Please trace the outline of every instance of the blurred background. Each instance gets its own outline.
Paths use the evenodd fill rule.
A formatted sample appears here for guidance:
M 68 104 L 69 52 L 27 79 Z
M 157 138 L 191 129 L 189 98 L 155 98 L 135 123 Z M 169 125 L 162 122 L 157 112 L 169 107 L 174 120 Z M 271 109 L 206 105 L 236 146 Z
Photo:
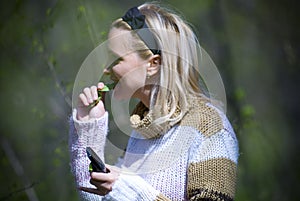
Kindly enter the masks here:
M 105 40 L 110 23 L 124 14 L 128 8 L 141 4 L 144 1 L 130 0 L 56 0 L 14 0 L 0 2 L 0 45 L 1 49 L 0 62 L 0 84 L 1 90 L 0 109 L 1 113 L 0 132 L 0 200 L 15 201 L 19 200 L 42 201 L 55 200 L 59 201 L 78 200 L 72 175 L 70 174 L 68 147 L 68 119 L 71 112 L 71 99 L 73 83 L 80 66 L 89 53 L 98 45 Z M 269 201 L 300 200 L 300 159 L 299 155 L 300 135 L 297 125 L 300 121 L 300 96 L 299 92 L 300 82 L 299 54 L 300 16 L 298 1 L 294 0 L 281 1 L 277 0 L 232 0 L 228 1 L 212 0 L 166 0 L 161 2 L 176 10 L 192 24 L 202 45 L 210 55 L 221 73 L 226 89 L 228 102 L 227 113 L 236 131 L 240 145 L 240 153 L 236 201 Z M 119 137 L 117 142 L 122 146 L 126 146 L 126 137 Z

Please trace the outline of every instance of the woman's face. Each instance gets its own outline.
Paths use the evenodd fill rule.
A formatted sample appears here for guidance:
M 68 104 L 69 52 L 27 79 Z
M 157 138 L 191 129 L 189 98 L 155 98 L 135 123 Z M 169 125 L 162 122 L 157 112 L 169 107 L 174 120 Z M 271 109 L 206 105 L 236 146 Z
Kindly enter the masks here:
M 149 66 L 149 62 L 139 56 L 137 52 L 128 48 L 130 41 L 132 37 L 129 31 L 124 30 L 116 28 L 112 28 L 108 36 L 109 45 L 109 49 L 111 53 L 117 59 L 108 70 L 107 68 L 105 73 L 109 73 L 112 80 L 118 83 L 114 90 L 114 97 L 120 100 L 123 99 L 127 99 L 132 97 L 139 98 L 140 94 L 140 89 L 144 87 L 146 78 L 146 74 L 147 66 Z

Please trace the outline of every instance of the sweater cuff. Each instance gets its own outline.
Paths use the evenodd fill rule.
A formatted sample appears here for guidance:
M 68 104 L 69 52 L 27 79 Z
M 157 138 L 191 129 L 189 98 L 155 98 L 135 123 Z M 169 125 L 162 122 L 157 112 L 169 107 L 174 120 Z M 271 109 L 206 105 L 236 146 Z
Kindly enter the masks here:
M 88 137 L 90 137 L 94 134 L 90 131 L 95 131 L 93 130 L 98 129 L 98 131 L 103 131 L 103 133 L 105 133 L 107 132 L 108 120 L 108 112 L 105 112 L 104 115 L 99 118 L 93 118 L 86 121 L 81 121 L 76 118 L 77 116 L 77 110 L 75 109 L 74 108 L 73 113 L 71 119 L 74 123 L 74 125 L 77 131 L 78 136 L 82 135 Z
M 131 174 L 121 174 L 118 179 L 115 183 L 113 187 L 113 189 L 109 194 L 105 196 L 104 200 L 114 200 L 131 201 L 135 200 L 152 201 L 156 200 L 157 198 L 160 194 L 160 192 L 155 189 L 148 183 L 143 179 L 140 176 Z
M 91 119 L 87 121 L 80 121 L 76 119 L 77 111 L 75 108 L 72 115 L 70 119 L 70 124 L 71 130 L 70 135 L 71 151 L 75 151 L 79 149 L 84 149 L 84 155 L 86 154 L 85 152 L 85 148 L 89 146 L 90 147 L 94 149 L 97 154 L 102 158 L 103 158 L 103 150 L 105 143 L 108 130 L 108 115 L 107 111 L 102 117 L 98 118 Z

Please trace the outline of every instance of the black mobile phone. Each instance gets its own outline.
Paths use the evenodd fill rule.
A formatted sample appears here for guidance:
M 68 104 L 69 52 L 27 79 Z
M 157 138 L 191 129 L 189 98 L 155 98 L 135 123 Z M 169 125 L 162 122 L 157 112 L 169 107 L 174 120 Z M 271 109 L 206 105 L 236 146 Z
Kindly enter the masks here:
M 108 173 L 108 169 L 105 166 L 105 165 L 98 155 L 95 153 L 91 147 L 87 147 L 86 150 L 87 155 L 91 162 L 90 164 L 89 171 L 99 172 Z

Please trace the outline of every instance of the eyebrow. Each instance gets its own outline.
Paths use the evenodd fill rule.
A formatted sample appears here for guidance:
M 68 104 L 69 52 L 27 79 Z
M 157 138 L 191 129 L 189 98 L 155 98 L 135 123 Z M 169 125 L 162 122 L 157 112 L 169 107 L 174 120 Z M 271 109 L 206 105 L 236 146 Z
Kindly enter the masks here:
M 112 65 L 118 60 L 123 58 L 117 54 L 117 53 L 109 49 L 108 51 L 108 55 L 112 55 L 110 56 L 115 57 L 113 61 L 108 65 L 107 66 L 107 67 L 105 68 L 110 69 L 114 66 Z

